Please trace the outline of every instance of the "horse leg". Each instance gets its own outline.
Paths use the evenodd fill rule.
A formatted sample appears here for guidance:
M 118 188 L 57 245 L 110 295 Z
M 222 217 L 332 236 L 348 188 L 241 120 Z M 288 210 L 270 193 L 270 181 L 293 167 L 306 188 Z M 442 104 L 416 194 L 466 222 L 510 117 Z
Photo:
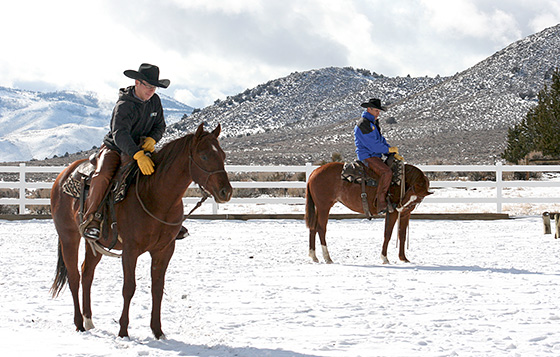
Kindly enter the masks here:
M 383 264 L 389 264 L 389 259 L 388 261 L 387 255 L 388 245 L 391 238 L 393 229 L 396 222 L 398 218 L 398 212 L 394 212 L 392 213 L 387 213 L 386 216 L 385 221 L 384 236 L 384 240 L 382 248 L 381 257 Z
M 319 261 L 316 255 L 315 248 L 315 240 L 317 232 L 317 230 L 315 229 L 311 229 L 310 227 L 309 232 L 309 256 L 312 258 L 313 262 L 318 263 Z
M 161 328 L 161 306 L 165 280 L 165 275 L 169 262 L 174 251 L 175 241 L 173 240 L 165 249 L 155 252 L 151 252 L 152 260 L 151 270 L 152 286 L 152 310 L 150 326 L 156 339 L 165 339 L 165 336 Z
M 91 302 L 91 288 L 94 276 L 94 271 L 102 256 L 103 255 L 99 254 L 94 255 L 91 246 L 88 244 L 86 244 L 86 252 L 84 261 L 82 265 L 82 284 L 83 314 L 85 325 L 85 329 L 88 330 L 92 329 L 95 327 L 92 321 Z
M 326 228 L 328 221 L 330 207 L 327 209 L 317 209 L 317 226 L 316 228 L 319 235 L 320 240 L 322 249 L 323 257 L 327 264 L 332 264 L 333 262 L 331 258 L 327 248 L 326 237 Z
M 80 273 L 78 267 L 78 258 L 79 252 L 80 236 L 77 229 L 59 224 L 55 220 L 55 225 L 59 238 L 59 254 L 61 254 L 64 265 L 66 267 L 68 284 L 72 295 L 74 308 L 74 322 L 77 331 L 85 331 L 83 324 L 83 318 L 80 309 L 79 295 L 80 277 Z
M 138 256 L 136 252 L 131 253 L 129 250 L 123 247 L 122 259 L 123 271 L 123 276 L 124 280 L 122 293 L 124 301 L 122 313 L 119 320 L 120 328 L 118 336 L 121 337 L 128 337 L 129 313 L 131 299 L 134 295 L 136 287 L 135 272 Z
M 407 234 L 407 229 L 409 225 L 410 216 L 410 212 L 405 213 L 401 214 L 399 228 L 398 226 L 399 246 L 399 258 L 401 261 L 409 263 L 410 261 L 406 258 L 405 253 L 405 245 Z

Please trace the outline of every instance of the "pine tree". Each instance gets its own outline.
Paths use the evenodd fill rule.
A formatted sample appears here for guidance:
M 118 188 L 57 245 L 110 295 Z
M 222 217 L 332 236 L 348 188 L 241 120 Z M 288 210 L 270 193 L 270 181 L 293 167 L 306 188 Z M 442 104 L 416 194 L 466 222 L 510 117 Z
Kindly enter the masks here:
M 519 123 L 508 129 L 506 148 L 502 154 L 503 158 L 510 162 L 516 163 L 521 159 L 531 152 L 542 152 L 544 156 L 560 157 L 560 70 L 556 69 L 552 76 L 552 82 L 549 88 L 546 84 L 544 88 L 538 95 L 538 104 L 534 108 L 530 109 L 525 118 Z

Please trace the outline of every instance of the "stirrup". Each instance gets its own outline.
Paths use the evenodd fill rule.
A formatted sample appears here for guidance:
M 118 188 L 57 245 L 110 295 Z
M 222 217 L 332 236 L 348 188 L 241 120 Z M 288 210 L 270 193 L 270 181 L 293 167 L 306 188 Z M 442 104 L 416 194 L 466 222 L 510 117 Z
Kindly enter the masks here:
M 87 227 L 86 229 L 85 227 L 83 234 L 84 238 L 96 241 L 99 240 L 100 236 L 101 233 L 99 228 L 95 227 Z

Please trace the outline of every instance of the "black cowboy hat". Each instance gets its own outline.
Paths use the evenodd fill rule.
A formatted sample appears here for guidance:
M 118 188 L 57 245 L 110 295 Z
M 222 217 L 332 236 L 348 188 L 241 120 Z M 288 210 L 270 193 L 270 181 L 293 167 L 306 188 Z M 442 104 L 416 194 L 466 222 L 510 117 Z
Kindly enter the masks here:
M 361 108 L 362 107 L 366 108 L 371 107 L 384 111 L 386 111 L 386 107 L 382 106 L 381 104 L 381 100 L 377 98 L 373 98 L 366 102 L 361 104 Z
M 146 63 L 140 64 L 139 71 L 129 70 L 124 71 L 125 76 L 137 80 L 142 80 L 152 85 L 163 88 L 167 88 L 171 82 L 167 79 L 159 79 L 159 67 Z

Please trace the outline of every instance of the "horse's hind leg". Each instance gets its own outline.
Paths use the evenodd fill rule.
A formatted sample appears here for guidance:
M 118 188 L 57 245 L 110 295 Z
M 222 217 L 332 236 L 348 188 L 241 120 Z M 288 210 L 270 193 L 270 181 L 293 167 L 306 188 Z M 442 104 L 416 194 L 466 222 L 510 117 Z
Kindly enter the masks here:
M 94 272 L 97 265 L 102 257 L 100 253 L 94 255 L 91 247 L 89 244 L 86 244 L 86 252 L 84 261 L 82 265 L 82 283 L 83 305 L 83 314 L 85 325 L 85 329 L 88 330 L 95 328 L 92 321 L 91 300 L 91 288 L 94 276 Z
M 83 324 L 83 317 L 80 310 L 79 294 L 80 278 L 80 273 L 78 267 L 78 260 L 80 237 L 76 232 L 64 232 L 62 235 L 59 230 L 59 235 L 62 247 L 62 252 L 64 263 L 67 269 L 68 275 L 68 284 L 72 295 L 74 307 L 74 322 L 77 331 L 85 331 Z
M 319 261 L 316 255 L 315 248 L 315 240 L 317 232 L 317 230 L 315 229 L 311 229 L 310 227 L 309 232 L 309 255 L 312 259 L 314 262 L 318 263 Z
M 328 221 L 330 207 L 327 209 L 318 209 L 317 212 L 318 217 L 317 220 L 317 225 L 316 229 L 319 236 L 322 248 L 323 258 L 327 264 L 332 264 L 333 262 L 331 258 L 327 248 L 326 237 L 326 228 Z
M 385 220 L 384 239 L 382 248 L 381 257 L 383 264 L 389 264 L 389 259 L 388 261 L 387 255 L 388 245 L 391 238 L 393 229 L 396 222 L 398 218 L 398 212 L 394 212 L 392 213 L 387 213 Z

